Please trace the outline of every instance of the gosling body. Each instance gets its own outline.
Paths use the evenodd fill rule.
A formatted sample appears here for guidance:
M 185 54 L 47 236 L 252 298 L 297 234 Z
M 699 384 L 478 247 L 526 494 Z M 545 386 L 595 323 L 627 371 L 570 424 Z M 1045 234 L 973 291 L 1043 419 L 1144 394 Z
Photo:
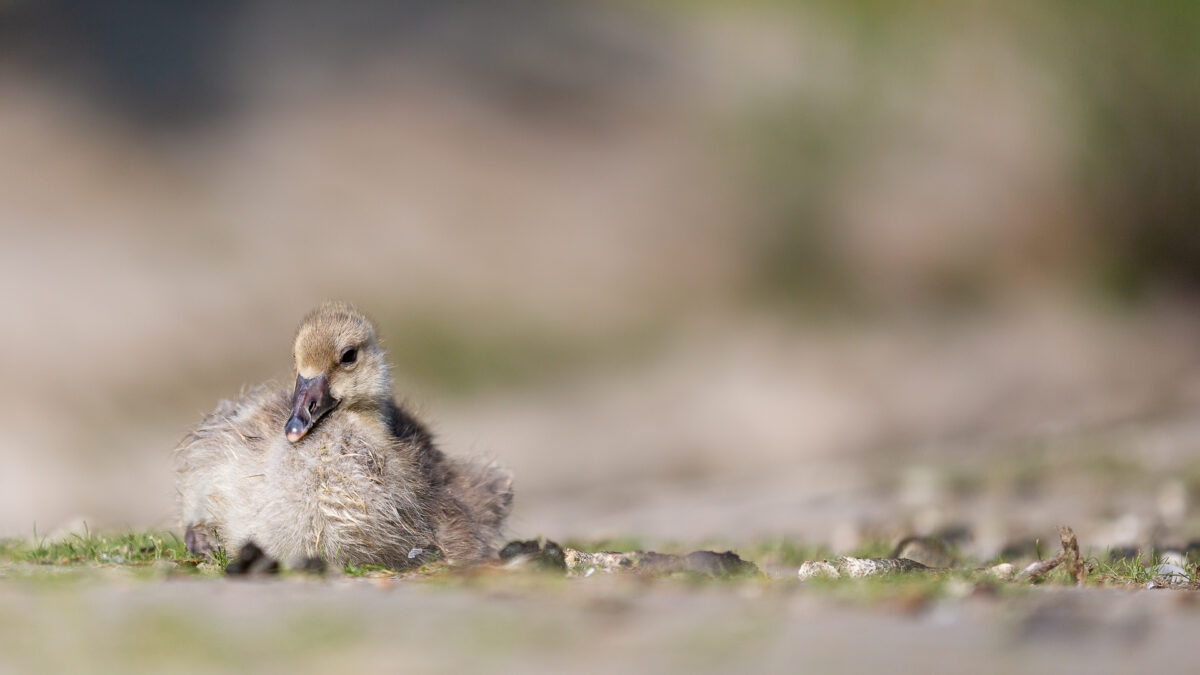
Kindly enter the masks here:
M 224 401 L 182 440 L 175 453 L 181 516 L 189 549 L 202 556 L 218 546 L 232 552 L 251 540 L 273 557 L 289 564 L 316 557 L 334 564 L 377 564 L 397 569 L 423 560 L 436 551 L 453 563 L 469 563 L 492 555 L 512 502 L 511 474 L 493 464 L 475 459 L 449 458 L 437 447 L 428 429 L 393 400 L 387 363 L 370 321 L 353 307 L 342 303 L 325 303 L 302 321 L 294 346 L 297 382 L 293 390 L 273 382 L 248 390 L 237 401 Z

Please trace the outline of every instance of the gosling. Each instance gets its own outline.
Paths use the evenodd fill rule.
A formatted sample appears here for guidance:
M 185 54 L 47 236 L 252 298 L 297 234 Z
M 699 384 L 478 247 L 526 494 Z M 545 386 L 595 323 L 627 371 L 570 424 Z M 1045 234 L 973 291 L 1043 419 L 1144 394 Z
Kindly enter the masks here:
M 436 553 L 453 564 L 466 564 L 492 556 L 513 499 L 511 474 L 490 462 L 447 457 L 436 445 L 429 429 L 394 401 L 388 363 L 371 321 L 350 304 L 327 301 L 302 320 L 293 343 L 295 388 L 269 383 L 252 388 L 236 401 L 225 400 L 179 443 L 175 453 L 181 520 L 188 549 L 201 558 L 219 547 L 232 553 L 251 541 L 275 559 L 294 566 L 314 558 L 336 565 L 376 565 L 401 569 Z

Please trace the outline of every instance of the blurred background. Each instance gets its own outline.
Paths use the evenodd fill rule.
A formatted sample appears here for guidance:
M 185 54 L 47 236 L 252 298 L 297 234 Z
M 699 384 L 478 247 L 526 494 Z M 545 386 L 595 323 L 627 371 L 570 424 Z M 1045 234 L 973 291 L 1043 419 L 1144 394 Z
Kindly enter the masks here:
M 376 317 L 395 366 L 398 394 L 428 418 L 450 452 L 493 456 L 517 475 L 514 536 L 635 537 L 649 544 L 784 537 L 846 549 L 867 537 L 958 530 L 981 557 L 1068 522 L 1088 547 L 1200 538 L 1193 505 L 1200 496 L 1200 362 L 1196 296 L 1200 290 L 1200 5 L 1189 2 L 708 1 L 424 0 L 220 0 L 199 5 L 131 0 L 5 0 L 0 6 L 0 339 L 5 386 L 0 387 L 0 536 L 69 528 L 176 527 L 171 448 L 220 399 L 267 378 L 289 379 L 290 340 L 298 320 L 323 298 L 349 299 Z

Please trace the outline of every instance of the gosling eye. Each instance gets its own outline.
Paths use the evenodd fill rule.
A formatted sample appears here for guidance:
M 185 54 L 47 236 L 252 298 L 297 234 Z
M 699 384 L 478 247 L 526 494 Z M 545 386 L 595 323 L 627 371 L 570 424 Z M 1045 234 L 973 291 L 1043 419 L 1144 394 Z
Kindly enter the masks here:
M 345 366 L 350 366 L 356 363 L 358 352 L 357 348 L 352 347 L 345 350 L 340 357 L 340 363 Z

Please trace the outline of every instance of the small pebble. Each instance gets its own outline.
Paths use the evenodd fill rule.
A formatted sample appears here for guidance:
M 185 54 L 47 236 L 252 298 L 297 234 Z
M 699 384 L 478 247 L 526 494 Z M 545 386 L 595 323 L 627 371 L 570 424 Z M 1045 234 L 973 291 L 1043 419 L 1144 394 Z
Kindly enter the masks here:
M 1016 576 L 1017 571 L 1015 566 L 1010 563 L 1002 563 L 991 567 L 988 571 L 993 575 L 1002 580 L 1009 581 L 1013 580 Z
M 947 568 L 955 566 L 956 560 L 944 542 L 934 537 L 906 537 L 892 551 L 890 558 L 903 558 L 915 561 L 932 568 Z
M 1166 550 L 1159 554 L 1158 558 L 1160 563 L 1164 563 L 1176 566 L 1183 567 L 1187 565 L 1187 560 L 1185 556 L 1181 551 L 1175 550 Z
M 1163 563 L 1147 568 L 1146 572 L 1155 578 L 1147 584 L 1147 588 L 1151 588 L 1181 585 L 1188 584 L 1190 580 L 1186 570 L 1178 565 L 1167 563 Z
M 801 566 L 798 571 L 799 580 L 806 580 L 817 577 L 839 578 L 840 574 L 836 567 L 832 564 L 826 561 L 806 561 Z

